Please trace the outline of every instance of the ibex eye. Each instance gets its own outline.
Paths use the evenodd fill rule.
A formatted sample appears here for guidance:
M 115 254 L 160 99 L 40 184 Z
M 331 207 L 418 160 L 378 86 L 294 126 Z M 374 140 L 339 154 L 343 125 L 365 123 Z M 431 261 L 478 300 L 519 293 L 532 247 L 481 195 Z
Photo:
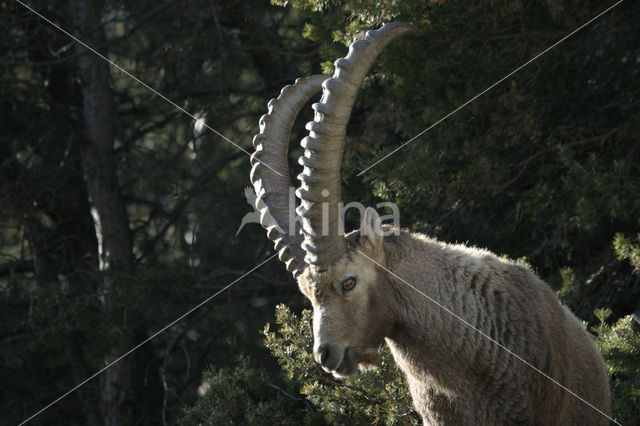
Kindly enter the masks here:
M 345 278 L 342 282 L 342 289 L 345 291 L 349 291 L 353 289 L 356 285 L 356 278 L 354 277 L 347 277 L 349 278 Z

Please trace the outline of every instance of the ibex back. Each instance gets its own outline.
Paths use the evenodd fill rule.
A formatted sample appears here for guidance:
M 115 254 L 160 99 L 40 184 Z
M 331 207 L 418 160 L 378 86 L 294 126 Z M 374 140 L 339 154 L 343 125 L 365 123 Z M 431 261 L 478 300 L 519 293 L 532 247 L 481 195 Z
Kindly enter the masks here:
M 469 425 L 522 424 L 559 425 L 607 425 L 610 401 L 607 376 L 602 358 L 582 324 L 527 267 L 501 259 L 489 252 L 463 246 L 445 244 L 421 235 L 397 230 L 395 236 L 383 231 L 378 214 L 371 208 L 365 211 L 360 230 L 345 236 L 339 232 L 340 174 L 347 122 L 358 90 L 370 66 L 387 43 L 399 36 L 415 30 L 408 24 L 394 23 L 369 33 L 350 47 L 348 56 L 337 61 L 334 76 L 315 76 L 297 81 L 269 103 L 269 113 L 260 119 L 261 132 L 254 139 L 251 179 L 256 193 L 256 208 L 261 211 L 261 221 L 286 266 L 314 307 L 314 356 L 324 369 L 341 378 L 378 363 L 378 349 L 386 340 L 399 367 L 406 373 L 415 408 L 426 424 Z M 299 161 L 303 168 L 296 194 L 301 201 L 297 211 L 300 221 L 293 219 L 289 198 L 288 144 L 291 126 L 301 107 L 318 91 L 324 91 L 320 102 L 313 105 L 315 120 L 307 125 L 310 133 L 301 143 L 305 150 Z

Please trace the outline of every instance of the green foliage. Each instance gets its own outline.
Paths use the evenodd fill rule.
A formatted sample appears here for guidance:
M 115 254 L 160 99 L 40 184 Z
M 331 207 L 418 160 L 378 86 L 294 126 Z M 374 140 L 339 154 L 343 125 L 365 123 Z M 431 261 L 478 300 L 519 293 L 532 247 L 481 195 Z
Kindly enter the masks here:
M 294 396 L 276 384 L 265 370 L 255 365 L 248 357 L 240 356 L 234 365 L 223 368 L 209 367 L 204 373 L 199 392 L 202 396 L 193 406 L 186 409 L 179 423 L 183 426 L 200 425 L 232 425 L 236 424 L 265 425 L 293 425 L 316 424 L 322 419 L 302 398 Z
M 613 244 L 613 248 L 616 255 L 619 260 L 627 260 L 634 268 L 636 273 L 640 273 L 640 234 L 637 235 L 635 244 L 630 239 L 625 237 L 622 233 L 617 233 L 614 237 Z
M 265 345 L 278 360 L 289 380 L 296 384 L 307 399 L 321 410 L 327 422 L 334 424 L 421 424 L 420 419 L 413 410 L 406 382 L 402 373 L 396 366 L 387 347 L 383 346 L 381 363 L 378 368 L 359 373 L 343 381 L 336 379 L 324 372 L 314 360 L 312 353 L 313 340 L 311 324 L 312 312 L 306 309 L 298 316 L 292 313 L 286 305 L 279 305 L 276 310 L 277 331 L 273 331 L 268 323 L 264 329 Z
M 556 292 L 557 296 L 561 299 L 563 303 L 567 304 L 575 298 L 580 288 L 580 284 L 577 279 L 574 270 L 568 267 L 560 268 L 561 280 L 562 284 L 560 289 Z
M 612 324 L 606 324 L 606 320 L 611 314 L 611 309 L 598 309 L 595 313 L 601 324 L 592 328 L 597 334 L 596 342 L 605 359 L 612 386 L 613 410 L 614 417 L 623 424 L 637 424 L 640 418 L 640 333 L 634 330 L 634 321 L 630 315 L 622 318 Z
M 282 368 L 286 377 L 277 380 L 248 358 L 242 356 L 231 366 L 222 368 L 210 367 L 204 374 L 201 396 L 194 405 L 185 410 L 180 425 L 215 424 L 357 424 L 417 425 L 422 422 L 412 408 L 410 395 L 403 375 L 394 364 L 391 354 L 386 346 L 382 350 L 382 360 L 379 368 L 359 373 L 346 380 L 337 380 L 322 370 L 313 358 L 312 314 L 311 310 L 303 310 L 299 316 L 291 312 L 285 304 L 276 307 L 276 331 L 267 323 L 263 331 L 265 344 Z

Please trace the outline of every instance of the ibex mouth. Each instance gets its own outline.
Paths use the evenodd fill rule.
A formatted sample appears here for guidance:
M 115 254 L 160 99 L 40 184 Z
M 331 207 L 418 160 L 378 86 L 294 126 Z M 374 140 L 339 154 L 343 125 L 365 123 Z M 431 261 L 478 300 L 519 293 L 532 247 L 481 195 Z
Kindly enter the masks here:
M 359 370 L 364 371 L 377 367 L 380 362 L 380 355 L 377 348 L 367 348 L 363 350 L 358 350 L 352 347 L 348 347 L 345 351 L 340 365 L 334 370 L 330 371 L 335 378 L 346 378 L 354 374 Z
M 348 377 L 352 375 L 357 371 L 358 363 L 355 356 L 354 352 L 350 348 L 346 348 L 344 352 L 342 360 L 338 367 L 331 372 L 335 378 L 344 378 Z

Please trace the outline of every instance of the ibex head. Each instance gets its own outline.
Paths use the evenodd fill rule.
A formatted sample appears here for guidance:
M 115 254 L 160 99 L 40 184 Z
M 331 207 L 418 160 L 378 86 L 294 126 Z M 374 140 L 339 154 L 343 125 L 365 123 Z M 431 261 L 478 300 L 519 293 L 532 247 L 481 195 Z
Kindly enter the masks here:
M 391 23 L 375 31 L 369 31 L 364 39 L 351 44 L 347 57 L 336 60 L 334 77 L 319 75 L 297 80 L 294 85 L 285 87 L 278 98 L 269 101 L 269 112 L 260 119 L 260 133 L 254 137 L 255 152 L 252 157 L 251 179 L 257 196 L 256 206 L 261 212 L 261 222 L 279 253 L 279 257 L 297 280 L 301 290 L 312 302 L 314 309 L 314 351 L 316 359 L 325 369 L 339 376 L 346 376 L 355 372 L 358 366 L 366 366 L 377 362 L 377 350 L 393 321 L 386 312 L 381 283 L 382 275 L 373 262 L 358 253 L 358 250 L 380 263 L 384 264 L 383 235 L 379 217 L 373 208 L 365 211 L 361 230 L 345 236 L 341 231 L 340 187 L 341 167 L 347 124 L 359 89 L 369 69 L 384 47 L 395 38 L 416 30 L 406 23 Z M 291 127 L 302 106 L 321 89 L 323 93 L 320 102 L 313 104 L 314 120 L 306 124 L 310 134 L 301 141 L 304 152 L 299 161 L 304 170 L 297 176 L 301 183 L 295 192 L 301 202 L 294 215 L 289 195 L 288 147 Z
M 384 265 L 383 237 L 379 217 L 374 209 L 369 208 L 365 212 L 360 231 L 353 232 L 346 237 L 346 252 L 341 258 L 325 269 L 310 265 L 298 279 L 299 288 L 312 303 L 314 310 L 313 330 L 314 334 L 314 353 L 316 361 L 327 371 L 338 377 L 350 376 L 359 368 L 363 369 L 377 364 L 379 360 L 378 348 L 390 333 L 395 322 L 388 298 L 389 287 L 385 277 L 371 260 L 367 259 L 364 255 Z

